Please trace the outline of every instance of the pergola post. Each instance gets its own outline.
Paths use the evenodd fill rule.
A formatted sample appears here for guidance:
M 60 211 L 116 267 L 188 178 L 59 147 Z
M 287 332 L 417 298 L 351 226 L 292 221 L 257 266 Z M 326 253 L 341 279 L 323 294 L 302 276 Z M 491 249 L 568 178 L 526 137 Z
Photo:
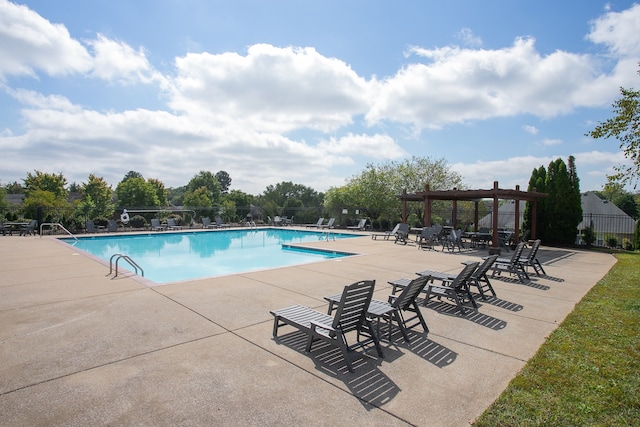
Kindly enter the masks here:
M 514 226 L 515 244 L 519 244 L 520 228 L 520 223 L 519 219 L 520 215 L 519 208 L 519 199 L 515 199 L 514 214 L 515 218 L 514 221 Z M 520 188 L 519 185 L 516 185 L 516 191 L 520 192 Z
M 492 221 L 492 247 L 498 247 L 498 215 L 499 203 L 497 192 L 494 192 L 493 198 Z M 494 181 L 493 185 L 493 189 L 496 190 L 498 189 L 498 181 Z
M 537 213 L 537 198 L 534 198 L 533 203 L 532 213 L 531 230 L 531 239 L 534 240 L 536 239 L 536 235 Z M 532 188 L 532 192 L 536 192 L 536 187 Z
M 478 229 L 479 213 L 479 201 L 476 200 L 474 203 L 474 232 L 478 232 L 479 228 Z
M 407 188 L 403 189 L 402 198 L 402 223 L 406 223 L 407 213 L 407 193 L 406 189 Z
M 431 226 L 431 213 L 432 215 L 431 208 L 431 199 L 425 196 L 424 199 L 424 227 L 428 227 Z M 425 194 L 427 194 L 428 193 L 430 188 L 429 184 L 425 184 Z
M 455 230 L 457 227 L 457 200 L 455 199 L 453 200 L 452 201 L 452 226 Z M 454 190 L 457 190 L 455 187 Z

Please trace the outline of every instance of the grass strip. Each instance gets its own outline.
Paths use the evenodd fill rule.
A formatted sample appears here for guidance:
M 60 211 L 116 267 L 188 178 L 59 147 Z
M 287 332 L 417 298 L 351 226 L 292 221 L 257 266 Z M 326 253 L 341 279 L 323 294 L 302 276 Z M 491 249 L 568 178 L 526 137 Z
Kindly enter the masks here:
M 640 254 L 616 254 L 618 262 L 603 279 L 590 290 L 563 322 L 548 338 L 545 343 L 512 381 L 500 397 L 483 413 L 473 426 L 623 426 L 640 425 Z

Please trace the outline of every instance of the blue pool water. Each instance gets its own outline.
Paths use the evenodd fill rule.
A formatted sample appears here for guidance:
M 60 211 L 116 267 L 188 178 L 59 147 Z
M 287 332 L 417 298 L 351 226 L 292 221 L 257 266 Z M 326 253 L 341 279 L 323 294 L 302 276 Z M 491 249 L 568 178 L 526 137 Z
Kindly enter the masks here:
M 318 241 L 327 237 L 321 233 L 309 231 L 265 228 L 233 230 L 172 233 L 158 233 L 137 235 L 82 237 L 76 241 L 72 239 L 61 239 L 65 242 L 108 262 L 113 254 L 126 254 L 143 269 L 145 278 L 160 284 L 178 281 L 189 280 L 301 264 L 350 255 L 338 252 L 292 248 L 290 244 Z M 335 239 L 357 237 L 357 234 L 346 234 L 334 233 Z M 120 267 L 130 268 L 126 262 L 120 261 Z

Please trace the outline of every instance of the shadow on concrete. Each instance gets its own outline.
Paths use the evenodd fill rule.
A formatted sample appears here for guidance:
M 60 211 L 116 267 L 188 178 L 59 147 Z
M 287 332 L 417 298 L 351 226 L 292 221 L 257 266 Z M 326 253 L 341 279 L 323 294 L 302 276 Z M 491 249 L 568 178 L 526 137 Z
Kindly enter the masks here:
M 354 372 L 349 372 L 340 349 L 325 342 L 315 343 L 311 352 L 306 352 L 307 334 L 301 331 L 295 331 L 273 339 L 278 343 L 283 344 L 297 352 L 308 356 L 312 358 L 318 370 L 327 375 L 342 381 L 349 390 L 351 394 L 357 398 L 367 410 L 379 408 L 388 403 L 400 392 L 399 387 L 378 368 L 383 361 L 390 362 L 402 356 L 401 352 L 387 347 L 383 347 L 384 359 L 378 358 L 375 349 L 371 346 L 357 354 L 351 353 Z
M 480 294 L 474 294 L 474 298 L 476 298 L 476 301 L 480 303 L 486 303 L 498 307 L 511 311 L 516 312 L 521 311 L 524 307 L 521 305 L 492 296 L 485 297 L 487 299 L 482 299 Z
M 466 311 L 466 315 L 462 315 L 455 304 L 451 304 L 440 301 L 431 300 L 427 303 L 427 307 L 444 315 L 460 317 L 468 320 L 481 326 L 494 330 L 499 330 L 504 329 L 507 325 L 506 321 L 481 313 L 478 310 L 471 307 L 465 307 Z

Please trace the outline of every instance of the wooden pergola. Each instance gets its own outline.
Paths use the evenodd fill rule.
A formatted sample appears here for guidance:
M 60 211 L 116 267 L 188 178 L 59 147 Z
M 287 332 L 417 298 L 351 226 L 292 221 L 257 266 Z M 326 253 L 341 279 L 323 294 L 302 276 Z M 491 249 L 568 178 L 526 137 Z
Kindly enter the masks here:
M 536 222 L 537 200 L 548 195 L 544 193 L 539 193 L 534 189 L 528 192 L 520 190 L 518 186 L 513 190 L 499 188 L 498 181 L 494 181 L 492 190 L 459 190 L 455 188 L 451 190 L 430 191 L 428 183 L 424 191 L 408 194 L 405 189 L 400 196 L 402 203 L 402 221 L 407 222 L 407 201 L 424 201 L 424 222 L 425 226 L 431 225 L 431 205 L 433 200 L 441 200 L 452 201 L 452 225 L 457 225 L 457 201 L 471 201 L 475 202 L 474 223 L 475 231 L 478 231 L 478 207 L 481 199 L 493 199 L 492 228 L 492 247 L 498 247 L 498 200 L 515 200 L 514 225 L 514 234 L 517 243 L 520 233 L 520 225 L 518 219 L 520 215 L 519 208 L 519 200 L 529 201 L 533 203 L 531 238 L 536 239 Z

